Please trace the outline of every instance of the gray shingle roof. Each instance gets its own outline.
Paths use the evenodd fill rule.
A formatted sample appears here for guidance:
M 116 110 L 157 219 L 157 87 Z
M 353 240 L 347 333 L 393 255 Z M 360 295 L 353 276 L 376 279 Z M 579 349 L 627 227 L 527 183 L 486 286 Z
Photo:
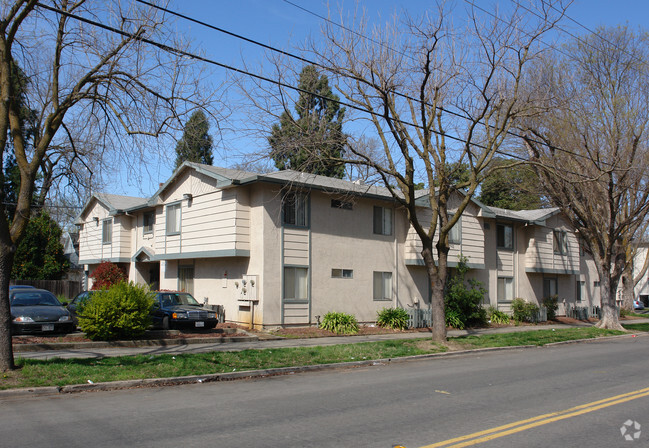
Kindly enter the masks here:
M 544 209 L 523 210 L 517 211 L 511 210 L 488 206 L 488 208 L 494 212 L 497 218 L 509 219 L 530 222 L 538 222 L 543 221 L 559 212 L 559 208 L 556 207 Z
M 105 193 L 96 193 L 94 196 L 101 202 L 108 206 L 112 210 L 124 210 L 142 206 L 146 204 L 147 199 L 145 198 L 117 195 Z

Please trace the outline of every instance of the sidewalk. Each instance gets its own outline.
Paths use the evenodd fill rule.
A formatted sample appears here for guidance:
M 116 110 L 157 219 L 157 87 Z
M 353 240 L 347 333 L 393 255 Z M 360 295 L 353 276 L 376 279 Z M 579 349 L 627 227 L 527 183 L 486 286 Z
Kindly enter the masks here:
M 248 336 L 240 337 L 181 339 L 160 339 L 133 341 L 68 343 L 36 344 L 14 344 L 14 353 L 17 358 L 44 359 L 58 358 L 95 358 L 121 356 L 196 353 L 215 351 L 239 351 L 249 349 L 258 349 L 321 346 L 401 339 L 413 339 L 430 337 L 430 332 L 413 332 L 355 336 L 343 336 L 299 339 L 291 338 L 284 338 L 262 333 L 248 333 Z M 463 330 L 448 330 L 448 337 L 471 335 L 491 334 L 592 326 L 590 323 L 580 322 L 573 324 L 536 325 L 524 325 L 512 327 L 490 328 Z M 648 323 L 649 318 L 625 321 L 629 323 Z

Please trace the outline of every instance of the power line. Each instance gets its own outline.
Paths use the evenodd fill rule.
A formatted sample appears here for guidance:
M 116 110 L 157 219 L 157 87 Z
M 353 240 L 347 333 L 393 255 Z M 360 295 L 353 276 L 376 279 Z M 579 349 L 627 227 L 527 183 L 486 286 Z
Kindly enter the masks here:
M 259 75 L 183 50 L 160 43 L 147 38 L 112 27 L 88 18 L 82 17 L 64 10 L 40 3 L 36 3 L 39 7 L 97 27 L 120 35 L 152 45 L 164 51 L 217 66 L 247 76 L 288 89 L 322 98 L 359 111 L 365 113 L 385 119 L 384 115 L 378 113 L 347 102 L 323 97 L 317 94 L 283 82 Z M 457 137 L 453 135 L 431 129 L 432 133 L 469 146 L 489 150 L 486 146 L 476 143 L 470 143 L 464 139 Z M 415 128 L 424 129 L 423 126 L 392 117 L 391 121 Z M 524 159 L 512 155 L 498 149 L 493 152 L 505 156 L 512 158 Z M 569 154 L 586 158 L 585 156 L 558 148 L 553 149 L 564 151 Z M 143 0 L 135 0 L 141 3 L 151 5 Z M 523 137 L 516 134 L 510 134 L 520 137 Z M 577 175 L 579 173 L 570 173 Z

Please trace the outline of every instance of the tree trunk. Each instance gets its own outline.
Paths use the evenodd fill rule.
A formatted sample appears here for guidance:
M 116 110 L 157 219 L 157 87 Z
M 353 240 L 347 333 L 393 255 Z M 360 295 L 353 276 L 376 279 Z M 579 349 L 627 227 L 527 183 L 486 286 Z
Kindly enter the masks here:
M 596 327 L 606 329 L 624 330 L 624 329 L 619 322 L 615 301 L 616 285 L 612 285 L 610 273 L 602 270 L 603 269 L 598 269 L 600 272 L 601 307 L 601 318 Z
M 633 301 L 635 297 L 634 291 L 633 268 L 633 263 L 628 263 L 623 273 L 621 278 L 622 284 L 622 308 L 627 309 L 625 310 L 633 311 Z
M 445 343 L 447 340 L 447 336 L 444 303 L 444 282 L 440 270 L 436 265 L 432 253 L 432 247 L 422 249 L 422 256 L 424 260 L 427 271 L 431 292 L 432 328 L 432 340 L 436 342 Z
M 4 372 L 15 368 L 12 345 L 11 328 L 11 316 L 8 290 L 14 255 L 13 244 L 8 245 L 5 241 L 0 241 L 0 371 Z

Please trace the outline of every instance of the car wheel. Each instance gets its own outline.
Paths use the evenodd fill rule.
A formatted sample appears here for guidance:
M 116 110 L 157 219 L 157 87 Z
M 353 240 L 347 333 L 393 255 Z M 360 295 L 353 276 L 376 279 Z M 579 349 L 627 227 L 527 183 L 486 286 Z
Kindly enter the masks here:
M 164 330 L 168 330 L 170 329 L 170 325 L 169 318 L 168 316 L 165 316 L 162 321 L 162 329 Z

